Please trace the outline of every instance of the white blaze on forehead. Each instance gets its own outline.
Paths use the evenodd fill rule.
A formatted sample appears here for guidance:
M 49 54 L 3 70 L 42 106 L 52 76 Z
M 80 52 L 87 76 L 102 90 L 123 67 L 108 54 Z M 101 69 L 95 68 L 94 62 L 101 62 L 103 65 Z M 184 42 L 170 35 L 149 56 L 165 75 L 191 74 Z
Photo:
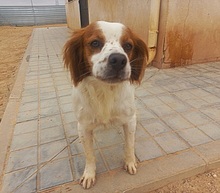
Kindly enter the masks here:
M 100 52 L 96 53 L 91 57 L 91 61 L 93 65 L 92 68 L 92 74 L 95 76 L 100 78 L 100 77 L 104 79 L 109 76 L 113 76 L 110 74 L 111 70 L 108 65 L 108 59 L 111 54 L 115 53 L 119 53 L 124 55 L 127 59 L 127 64 L 123 70 L 124 70 L 124 76 L 119 78 L 129 79 L 131 73 L 131 69 L 128 57 L 121 45 L 120 40 L 123 34 L 123 30 L 126 29 L 124 25 L 120 23 L 114 23 L 102 21 L 98 21 L 97 24 L 98 29 L 100 29 L 104 37 L 105 41 L 103 46 Z
M 102 21 L 98 21 L 97 23 L 99 28 L 102 30 L 103 34 L 105 37 L 106 41 L 114 40 L 115 41 L 119 41 L 122 35 L 123 29 L 126 27 L 123 24 L 119 23 L 115 23 Z

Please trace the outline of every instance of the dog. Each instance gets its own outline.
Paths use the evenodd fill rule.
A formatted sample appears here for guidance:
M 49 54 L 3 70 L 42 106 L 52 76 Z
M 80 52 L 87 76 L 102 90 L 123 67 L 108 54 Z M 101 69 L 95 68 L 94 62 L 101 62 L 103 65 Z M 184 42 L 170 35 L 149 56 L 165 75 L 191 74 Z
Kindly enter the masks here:
M 70 72 L 73 84 L 73 107 L 78 123 L 78 131 L 80 139 L 83 145 L 86 159 L 86 164 L 83 175 L 79 182 L 86 189 L 92 187 L 95 182 L 96 165 L 93 147 L 93 131 L 97 126 L 113 122 L 117 122 L 123 125 L 125 140 L 125 169 L 131 174 L 135 174 L 137 170 L 137 165 L 134 152 L 134 147 L 136 123 L 135 96 L 134 98 L 135 85 L 140 83 L 145 71 L 148 55 L 148 51 L 145 43 L 127 27 L 120 23 L 115 23 L 102 21 L 98 21 L 90 24 L 86 27 L 74 32 L 71 37 L 64 46 L 63 55 L 64 65 Z

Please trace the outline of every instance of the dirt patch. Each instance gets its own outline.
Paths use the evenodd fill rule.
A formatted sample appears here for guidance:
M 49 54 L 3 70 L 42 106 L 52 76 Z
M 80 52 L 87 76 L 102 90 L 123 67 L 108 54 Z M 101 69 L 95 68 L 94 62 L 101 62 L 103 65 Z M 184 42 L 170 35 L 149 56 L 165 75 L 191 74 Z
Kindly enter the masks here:
M 220 193 L 220 169 L 218 169 L 207 173 L 199 175 L 176 182 L 170 184 L 166 186 L 155 191 L 149 192 L 152 193 Z
M 26 48 L 33 29 L 37 27 L 46 27 L 46 26 L 40 26 L 22 27 L 4 26 L 0 26 L 0 121 L 1 121 L 5 109 L 10 95 L 11 90 L 12 90 L 17 72 Z M 47 28 L 49 26 L 65 26 L 61 24 L 59 24 L 57 25 L 47 25 Z
M 38 27 L 44 27 L 46 26 L 23 27 L 4 27 L 0 26 L 0 119 L 2 118 L 4 111 L 6 107 L 11 90 L 13 87 L 16 77 L 17 71 L 21 62 L 24 53 L 28 43 L 28 41 L 31 35 L 33 28 Z M 170 184 L 162 188 L 150 193 L 220 193 L 220 168 L 211 172 L 193 177 Z M 55 26 L 61 26 L 60 24 Z

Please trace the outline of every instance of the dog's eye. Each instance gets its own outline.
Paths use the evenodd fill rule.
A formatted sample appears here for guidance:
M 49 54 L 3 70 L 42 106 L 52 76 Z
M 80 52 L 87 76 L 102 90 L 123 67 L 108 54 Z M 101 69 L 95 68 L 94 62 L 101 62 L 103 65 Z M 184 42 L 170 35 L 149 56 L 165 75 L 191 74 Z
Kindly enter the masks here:
M 126 42 L 123 46 L 123 49 L 127 52 L 132 50 L 133 47 L 132 44 L 127 42 L 127 44 Z
M 101 42 L 97 40 L 95 40 L 90 43 L 90 44 L 93 48 L 97 48 L 101 47 Z

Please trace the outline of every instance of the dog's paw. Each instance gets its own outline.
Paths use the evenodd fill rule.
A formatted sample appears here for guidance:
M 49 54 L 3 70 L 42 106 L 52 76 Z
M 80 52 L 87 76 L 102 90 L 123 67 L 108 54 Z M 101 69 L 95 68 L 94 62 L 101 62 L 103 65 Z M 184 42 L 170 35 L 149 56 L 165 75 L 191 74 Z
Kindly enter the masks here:
M 79 182 L 83 187 L 84 189 L 88 189 L 92 187 L 93 185 L 94 187 L 95 181 L 95 172 L 90 172 L 84 171 L 84 173 Z
M 127 172 L 132 175 L 136 174 L 137 172 L 137 163 L 135 161 L 131 161 L 129 162 L 125 162 L 125 166 L 124 167 Z

